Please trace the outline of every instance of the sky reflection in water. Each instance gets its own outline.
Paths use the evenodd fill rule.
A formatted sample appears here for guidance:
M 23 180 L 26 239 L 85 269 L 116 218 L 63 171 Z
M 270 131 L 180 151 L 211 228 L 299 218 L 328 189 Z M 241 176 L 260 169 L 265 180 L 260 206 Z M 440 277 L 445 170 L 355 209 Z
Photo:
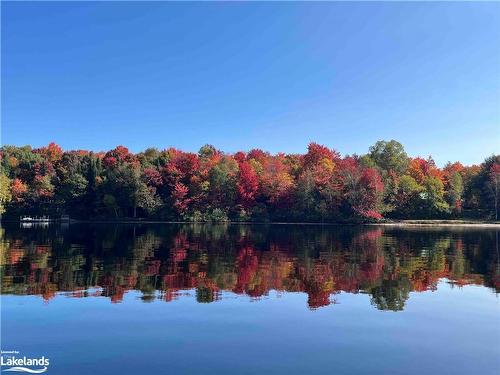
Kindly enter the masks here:
M 214 373 L 335 373 L 356 374 L 471 373 L 494 374 L 500 366 L 499 252 L 496 231 L 455 229 L 437 230 L 401 230 L 378 227 L 202 225 L 73 225 L 69 227 L 23 228 L 5 225 L 2 234 L 2 349 L 14 349 L 52 357 L 50 373 Z

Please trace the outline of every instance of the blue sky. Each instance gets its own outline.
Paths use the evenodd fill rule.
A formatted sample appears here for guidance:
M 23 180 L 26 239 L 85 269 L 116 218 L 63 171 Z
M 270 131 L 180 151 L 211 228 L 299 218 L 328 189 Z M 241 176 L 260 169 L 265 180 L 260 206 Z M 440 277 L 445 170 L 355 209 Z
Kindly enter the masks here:
M 304 152 L 310 140 L 322 143 L 343 153 L 363 153 L 378 139 L 396 139 L 404 144 L 409 155 L 432 156 L 441 165 L 450 159 L 475 164 L 500 149 L 500 3 L 123 3 L 112 2 L 100 3 L 2 3 L 2 144 L 41 146 L 53 140 L 66 149 L 106 150 L 122 143 L 135 152 L 150 146 L 161 148 L 172 146 L 194 151 L 207 142 L 229 152 L 259 147 L 274 152 Z

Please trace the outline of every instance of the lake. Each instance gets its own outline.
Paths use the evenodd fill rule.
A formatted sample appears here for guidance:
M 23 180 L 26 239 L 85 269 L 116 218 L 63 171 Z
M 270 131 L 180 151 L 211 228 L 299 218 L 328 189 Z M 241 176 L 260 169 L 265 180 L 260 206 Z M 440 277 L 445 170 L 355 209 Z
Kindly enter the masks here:
M 374 226 L 268 225 L 200 225 L 164 224 L 120 225 L 89 224 L 34 226 L 4 224 L 1 230 L 1 350 L 18 352 L 17 357 L 49 358 L 48 374 L 446 374 L 498 374 L 500 370 L 500 259 L 498 230 L 475 228 L 397 228 Z

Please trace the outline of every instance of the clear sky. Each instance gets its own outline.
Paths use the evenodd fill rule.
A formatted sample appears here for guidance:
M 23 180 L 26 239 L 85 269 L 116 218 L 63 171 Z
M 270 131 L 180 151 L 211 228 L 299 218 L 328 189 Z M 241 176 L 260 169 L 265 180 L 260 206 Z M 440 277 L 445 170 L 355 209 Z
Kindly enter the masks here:
M 500 3 L 126 3 L 122 2 L 90 3 L 10 3 L 2 2 L 2 144 L 41 146 L 53 140 L 66 149 L 106 150 L 122 144 L 137 152 L 151 145 L 161 148 L 172 146 L 193 152 L 208 142 L 227 152 L 259 147 L 272 152 L 304 152 L 310 140 L 322 143 L 343 153 L 363 153 L 379 139 L 396 139 L 404 144 L 409 155 L 432 156 L 441 166 L 448 160 L 459 160 L 467 164 L 479 162 L 489 155 L 500 152 Z

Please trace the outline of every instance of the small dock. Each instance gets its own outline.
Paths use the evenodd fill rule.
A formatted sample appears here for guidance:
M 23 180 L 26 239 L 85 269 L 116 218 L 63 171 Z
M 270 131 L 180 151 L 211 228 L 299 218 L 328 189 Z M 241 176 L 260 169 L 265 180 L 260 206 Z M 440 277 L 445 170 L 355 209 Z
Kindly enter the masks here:
M 50 217 L 46 216 L 40 216 L 42 217 L 34 216 L 36 217 L 26 216 L 22 216 L 21 218 L 20 216 L 20 221 L 25 223 L 38 222 L 49 222 L 51 221 Z

